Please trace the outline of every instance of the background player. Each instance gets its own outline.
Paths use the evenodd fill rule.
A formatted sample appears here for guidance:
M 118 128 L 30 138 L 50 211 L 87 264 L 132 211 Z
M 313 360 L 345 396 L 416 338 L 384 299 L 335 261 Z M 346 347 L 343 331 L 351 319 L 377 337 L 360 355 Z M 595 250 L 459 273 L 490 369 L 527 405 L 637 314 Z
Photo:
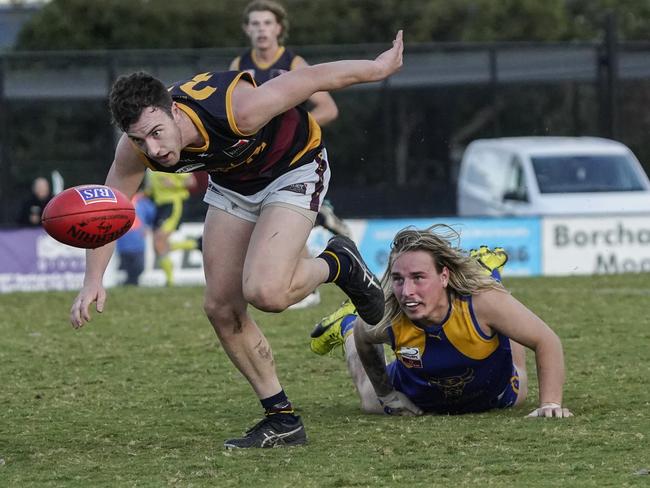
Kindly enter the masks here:
M 196 179 L 192 173 L 168 173 L 148 171 L 146 181 L 146 191 L 156 206 L 156 213 L 153 226 L 154 230 L 153 238 L 154 248 L 159 265 L 165 275 L 165 283 L 167 287 L 174 284 L 173 273 L 173 263 L 169 255 L 170 251 L 177 250 L 187 250 L 196 249 L 198 245 L 196 239 L 191 239 L 170 243 L 170 237 L 178 228 L 182 220 L 185 201 L 190 197 L 190 189 L 196 185 Z
M 308 62 L 283 45 L 288 36 L 289 22 L 285 8 L 280 4 L 271 0 L 255 0 L 246 6 L 243 13 L 243 30 L 251 42 L 251 48 L 231 62 L 230 69 L 251 73 L 259 85 L 285 72 L 308 66 Z M 338 107 L 328 92 L 316 92 L 304 104 L 319 126 L 323 127 L 338 118 Z M 315 224 L 322 226 L 336 235 L 344 235 L 350 237 L 350 231 L 345 222 L 336 215 L 331 204 L 325 200 L 319 211 Z M 297 309 L 318 304 L 321 298 L 317 289 L 311 294 L 289 308 Z M 309 257 L 309 251 L 306 247 L 302 257 Z
M 152 201 L 146 196 L 144 192 L 140 191 L 135 194 L 131 200 L 136 212 L 136 217 L 131 227 L 127 233 L 117 240 L 116 245 L 116 249 L 120 259 L 120 269 L 124 270 L 127 276 L 124 284 L 136 286 L 139 284 L 139 278 L 145 267 L 145 261 L 147 241 L 147 237 L 154 223 L 156 212 L 156 207 Z

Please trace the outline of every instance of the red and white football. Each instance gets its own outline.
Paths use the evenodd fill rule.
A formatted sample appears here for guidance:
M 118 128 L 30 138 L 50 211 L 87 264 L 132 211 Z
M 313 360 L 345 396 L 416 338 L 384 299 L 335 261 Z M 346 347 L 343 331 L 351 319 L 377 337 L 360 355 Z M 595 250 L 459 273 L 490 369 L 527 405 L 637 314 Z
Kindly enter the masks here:
M 80 248 L 97 248 L 117 239 L 127 232 L 134 222 L 135 216 L 134 206 L 124 194 L 117 190 L 103 185 L 82 185 L 67 189 L 55 196 L 46 206 L 42 215 L 42 224 L 47 233 L 59 242 Z

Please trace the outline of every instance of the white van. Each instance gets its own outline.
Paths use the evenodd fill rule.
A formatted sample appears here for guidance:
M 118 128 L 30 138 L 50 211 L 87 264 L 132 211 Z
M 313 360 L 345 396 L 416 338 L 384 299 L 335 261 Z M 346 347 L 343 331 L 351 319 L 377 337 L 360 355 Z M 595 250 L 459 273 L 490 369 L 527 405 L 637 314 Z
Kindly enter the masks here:
M 509 138 L 483 139 L 474 141 L 466 148 L 460 166 L 457 194 L 457 209 L 460 216 L 515 216 L 624 213 L 650 212 L 650 182 L 641 165 L 629 148 L 618 142 L 606 139 L 589 137 L 513 137 Z

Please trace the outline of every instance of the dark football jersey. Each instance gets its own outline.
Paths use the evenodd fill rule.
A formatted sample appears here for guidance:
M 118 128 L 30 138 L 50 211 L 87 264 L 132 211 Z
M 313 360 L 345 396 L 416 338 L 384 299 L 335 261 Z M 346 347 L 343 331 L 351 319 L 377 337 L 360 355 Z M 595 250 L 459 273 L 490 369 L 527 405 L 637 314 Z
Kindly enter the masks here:
M 255 84 L 250 74 L 245 72 L 228 71 L 224 72 L 208 72 L 197 75 L 191 79 L 175 83 L 169 89 L 173 99 L 196 126 L 205 142 L 202 147 L 187 147 L 182 150 L 179 162 L 171 167 L 162 166 L 141 153 L 146 165 L 156 171 L 183 173 L 206 170 L 215 183 L 244 195 L 250 195 L 258 192 L 279 176 L 290 170 L 312 161 L 322 147 L 320 127 L 306 111 L 299 107 L 291 109 L 277 116 L 255 134 L 244 134 L 238 128 L 232 112 L 231 95 L 236 84 L 241 78 Z
M 297 57 L 297 55 L 283 46 L 281 46 L 278 51 L 274 60 L 269 63 L 263 63 L 256 58 L 252 49 L 248 51 L 236 59 L 236 65 L 235 69 L 251 73 L 258 84 L 261 84 L 281 74 L 294 69 L 293 64 Z

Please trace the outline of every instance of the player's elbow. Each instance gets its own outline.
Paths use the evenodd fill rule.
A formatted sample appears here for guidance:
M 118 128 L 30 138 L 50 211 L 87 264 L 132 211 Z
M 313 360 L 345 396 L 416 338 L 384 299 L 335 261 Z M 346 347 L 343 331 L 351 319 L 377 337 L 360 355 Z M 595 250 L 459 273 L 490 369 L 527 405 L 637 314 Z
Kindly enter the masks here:
M 320 126 L 324 126 L 332 122 L 337 119 L 339 114 L 338 109 L 335 105 L 334 106 L 328 109 L 322 116 L 320 121 L 318 121 Z
M 327 123 L 331 122 L 337 119 L 339 115 L 339 111 L 337 106 L 332 100 L 332 103 L 328 106 L 327 115 L 326 113 L 327 119 Z

